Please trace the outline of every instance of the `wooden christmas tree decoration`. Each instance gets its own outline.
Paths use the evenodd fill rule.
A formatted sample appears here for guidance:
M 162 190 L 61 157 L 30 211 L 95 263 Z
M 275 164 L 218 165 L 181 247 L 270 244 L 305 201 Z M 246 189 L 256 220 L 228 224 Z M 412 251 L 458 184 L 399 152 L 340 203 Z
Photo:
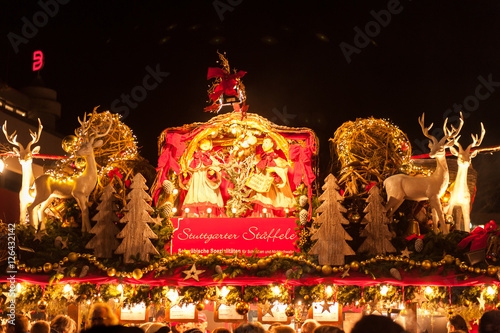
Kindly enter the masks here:
M 142 261 L 149 262 L 149 254 L 158 255 L 159 253 L 149 239 L 157 239 L 157 235 L 151 230 L 147 223 L 155 223 L 155 220 L 148 214 L 154 210 L 147 202 L 152 199 L 147 193 L 146 179 L 138 172 L 134 177 L 130 186 L 131 190 L 127 197 L 129 201 L 126 207 L 128 211 L 120 221 L 122 223 L 128 223 L 116 237 L 124 239 L 114 253 L 124 255 L 124 263 L 130 263 L 134 262 L 133 256 L 137 256 L 136 259 Z
M 341 214 L 347 211 L 341 204 L 343 199 L 339 192 L 339 187 L 336 179 L 331 173 L 325 178 L 325 183 L 322 188 L 325 192 L 318 198 L 323 203 L 315 210 L 320 214 L 315 222 L 322 224 L 317 231 L 311 238 L 311 240 L 318 240 L 308 253 L 318 255 L 319 264 L 324 265 L 344 265 L 346 255 L 354 255 L 355 253 L 345 240 L 353 240 L 350 236 L 344 229 L 341 224 L 347 224 L 350 222 Z
M 116 236 L 120 231 L 118 227 L 114 224 L 119 220 L 114 211 L 114 196 L 115 190 L 111 183 L 105 187 L 101 196 L 101 203 L 97 206 L 98 213 L 91 219 L 97 222 L 95 226 L 89 232 L 96 235 L 86 244 L 86 249 L 94 249 L 94 256 L 100 258 L 111 258 L 114 250 L 118 247 L 119 242 L 116 238 Z
M 364 210 L 366 214 L 364 218 L 361 222 L 363 224 L 367 224 L 364 230 L 359 235 L 363 237 L 367 237 L 358 250 L 358 252 L 367 252 L 372 255 L 379 254 L 385 254 L 388 252 L 396 252 L 396 250 L 390 241 L 392 237 L 391 233 L 388 228 L 388 224 L 392 221 L 387 216 L 383 198 L 380 195 L 380 191 L 377 186 L 373 186 L 369 191 L 369 195 L 367 199 L 368 203 Z

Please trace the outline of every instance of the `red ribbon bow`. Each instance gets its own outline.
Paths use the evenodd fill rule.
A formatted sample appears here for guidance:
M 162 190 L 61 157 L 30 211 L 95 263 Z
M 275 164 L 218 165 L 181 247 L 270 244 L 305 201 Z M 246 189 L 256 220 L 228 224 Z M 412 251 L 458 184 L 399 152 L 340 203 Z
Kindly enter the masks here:
M 113 178 L 115 177 L 113 176 L 117 176 L 118 177 L 116 178 L 123 179 L 123 175 L 119 172 L 119 168 L 114 168 L 114 169 L 110 171 L 107 173 L 108 177 Z
M 279 156 L 274 152 L 270 152 L 268 153 L 262 153 L 261 156 L 261 160 L 257 163 L 256 167 L 260 169 L 264 169 L 267 167 L 272 167 L 276 166 L 276 162 L 274 160 Z
M 315 176 L 312 170 L 311 161 L 311 157 L 312 153 L 310 147 L 303 147 L 299 145 L 291 145 L 289 150 L 290 158 L 294 163 L 294 174 L 293 181 L 296 187 L 301 184 L 300 183 L 304 178 L 304 182 L 308 187 L 315 180 Z
M 189 165 L 191 168 L 195 168 L 199 166 L 200 164 L 201 163 L 206 166 L 212 165 L 212 161 L 210 157 L 209 153 L 205 152 L 195 152 L 193 155 L 193 159 L 190 163 Z
M 458 245 L 458 247 L 464 249 L 470 242 L 471 244 L 470 251 L 486 248 L 489 234 L 497 229 L 497 224 L 492 220 L 486 224 L 484 229 L 481 227 L 477 227 L 471 232 L 469 236 L 463 239 Z
M 207 79 L 218 77 L 222 78 L 221 82 L 217 85 L 213 93 L 208 97 L 214 101 L 218 100 L 223 93 L 229 96 L 236 96 L 237 94 L 235 88 L 237 83 L 237 79 L 242 77 L 247 73 L 244 71 L 239 71 L 234 74 L 230 74 L 224 70 L 220 68 L 216 67 L 209 67 L 207 75 Z

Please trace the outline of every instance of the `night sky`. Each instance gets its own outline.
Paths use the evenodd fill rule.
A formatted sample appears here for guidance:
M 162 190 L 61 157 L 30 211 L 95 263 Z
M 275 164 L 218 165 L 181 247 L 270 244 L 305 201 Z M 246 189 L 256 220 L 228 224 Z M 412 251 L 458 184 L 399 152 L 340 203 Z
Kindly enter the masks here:
M 217 50 L 225 52 L 231 66 L 248 72 L 243 80 L 246 88 L 249 112 L 257 113 L 281 125 L 312 128 L 320 138 L 321 178 L 327 175 L 329 158 L 328 140 L 342 123 L 361 117 L 388 118 L 406 132 L 416 153 L 420 153 L 424 139 L 417 121 L 422 112 L 426 112 L 426 123 L 441 127 L 446 116 L 456 119 L 457 110 L 463 110 L 466 117 L 461 142 L 464 147 L 470 143 L 470 133 L 480 133 L 480 122 L 484 122 L 486 133 L 483 146 L 500 145 L 500 134 L 497 130 L 500 107 L 500 2 L 496 1 L 272 1 L 238 0 L 196 1 L 85 1 L 79 0 L 63 1 L 54 9 L 55 0 L 28 1 L 8 0 L 0 3 L 0 78 L 18 90 L 35 78 L 31 68 L 33 51 L 41 49 L 47 59 L 41 74 L 47 85 L 57 91 L 63 114 L 59 129 L 64 134 L 70 134 L 78 125 L 76 118 L 100 105 L 102 110 L 109 109 L 116 99 L 115 106 L 127 105 L 119 99 L 140 84 L 151 69 L 164 73 L 156 87 L 148 92 L 144 100 L 131 107 L 124 121 L 136 134 L 143 155 L 156 167 L 158 135 L 166 128 L 210 119 L 214 115 L 202 112 L 207 103 L 207 68 L 217 66 Z M 477 209 L 484 211 L 499 210 L 499 156 L 480 154 L 472 163 L 479 172 Z M 38 20 L 38 31 L 27 38 L 23 34 L 23 26 Z M 51 3 L 52 16 L 40 14 L 45 3 Z M 9 40 L 14 34 L 24 40 L 16 45 Z

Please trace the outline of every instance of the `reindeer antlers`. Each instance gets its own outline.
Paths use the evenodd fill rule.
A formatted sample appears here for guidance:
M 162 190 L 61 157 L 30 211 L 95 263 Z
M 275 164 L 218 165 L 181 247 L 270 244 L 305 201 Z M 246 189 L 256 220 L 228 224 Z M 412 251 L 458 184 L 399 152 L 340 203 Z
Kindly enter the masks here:
M 9 137 L 7 130 L 7 121 L 5 121 L 2 127 L 3 132 L 8 142 L 11 143 L 11 144 L 19 147 L 22 148 L 22 145 L 16 141 L 17 136 L 15 130 Z
M 37 133 L 36 133 L 30 130 L 30 134 L 32 138 L 32 141 L 29 143 L 28 144 L 26 148 L 28 150 L 30 150 L 32 144 L 34 144 L 38 142 L 40 138 L 43 127 L 41 123 L 41 121 L 39 117 L 38 119 L 39 124 L 38 131 Z
M 75 130 L 75 134 L 80 137 L 85 137 L 87 141 L 92 141 L 100 137 L 106 136 L 110 131 L 113 126 L 113 120 L 111 114 L 108 112 L 106 112 L 106 118 L 97 122 L 94 121 L 100 118 L 98 118 L 99 113 L 96 112 L 97 106 L 93 111 L 94 112 L 87 114 L 86 112 L 82 121 L 78 116 L 78 120 L 81 125 L 81 128 Z M 99 131 L 97 128 L 102 126 L 107 123 L 107 129 L 102 133 L 98 133 Z M 99 126 L 95 126 L 96 128 L 91 125 L 96 125 L 100 123 Z M 87 121 L 87 115 L 90 115 L 89 119 Z
M 473 142 L 468 146 L 467 150 L 469 150 L 469 152 L 472 147 L 477 147 L 481 145 L 483 139 L 485 134 L 485 131 L 483 123 L 481 123 L 481 136 L 478 140 L 478 135 L 471 134 L 471 135 Z
M 424 120 L 425 114 L 424 112 L 421 117 L 418 118 L 418 121 L 422 129 L 423 135 L 432 140 L 434 144 L 437 143 L 437 139 L 433 136 L 429 134 L 429 130 L 432 128 L 433 124 L 433 123 L 428 127 L 426 128 L 424 124 Z

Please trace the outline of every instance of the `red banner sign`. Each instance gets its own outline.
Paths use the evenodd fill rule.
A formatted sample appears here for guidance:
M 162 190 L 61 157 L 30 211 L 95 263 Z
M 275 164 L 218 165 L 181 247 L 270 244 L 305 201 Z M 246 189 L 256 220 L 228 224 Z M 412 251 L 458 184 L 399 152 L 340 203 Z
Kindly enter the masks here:
M 179 218 L 172 218 L 174 229 L 170 252 L 175 253 L 187 250 L 194 254 L 206 255 L 214 253 L 220 254 L 224 253 L 230 255 L 237 253 L 241 253 L 249 256 L 253 254 L 254 250 L 258 251 L 258 256 L 267 256 L 279 252 L 286 254 L 292 254 L 295 248 L 294 244 L 297 238 L 295 231 L 296 223 L 294 218 Z

